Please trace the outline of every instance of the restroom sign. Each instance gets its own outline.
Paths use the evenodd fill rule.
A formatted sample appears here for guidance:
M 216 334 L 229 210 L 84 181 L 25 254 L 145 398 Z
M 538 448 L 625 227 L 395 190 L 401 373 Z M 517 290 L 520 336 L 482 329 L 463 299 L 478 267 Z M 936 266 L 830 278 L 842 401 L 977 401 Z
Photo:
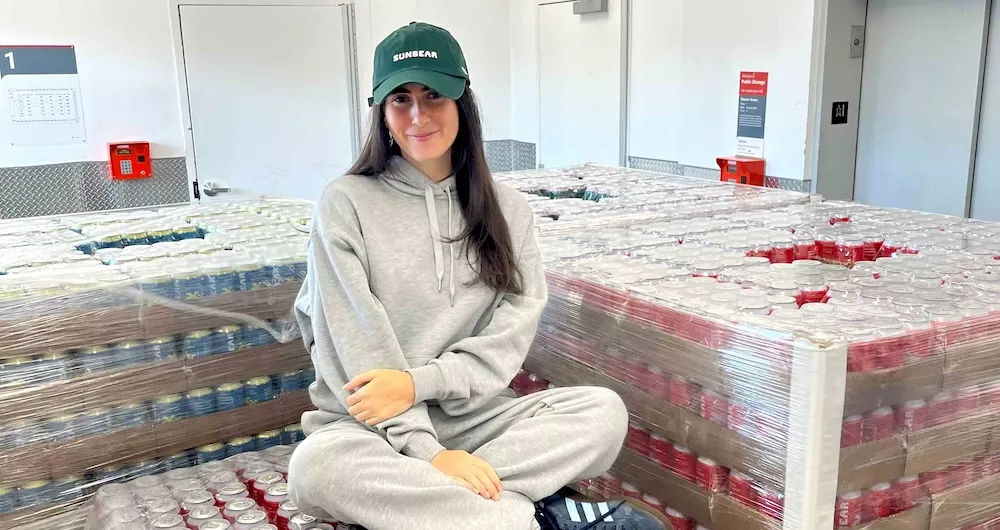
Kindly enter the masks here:
M 739 99 L 737 133 L 737 154 L 752 157 L 763 158 L 766 117 L 766 107 L 768 91 L 769 74 L 765 72 L 745 72 L 740 72 Z

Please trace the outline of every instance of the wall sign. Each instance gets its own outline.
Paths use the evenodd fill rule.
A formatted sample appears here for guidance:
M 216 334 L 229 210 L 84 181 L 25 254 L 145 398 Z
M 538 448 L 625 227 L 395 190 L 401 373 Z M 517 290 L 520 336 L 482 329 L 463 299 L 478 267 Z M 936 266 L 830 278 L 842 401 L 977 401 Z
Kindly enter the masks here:
M 831 122 L 833 125 L 842 124 L 848 124 L 848 110 L 849 102 L 834 102 L 833 105 Z
M 80 144 L 86 142 L 85 126 L 75 51 L 73 46 L 0 46 L 0 126 L 6 127 L 11 146 L 38 146 Z
M 766 106 L 768 87 L 768 72 L 740 72 L 739 106 L 737 132 L 737 154 L 750 157 L 763 158 L 766 117 Z

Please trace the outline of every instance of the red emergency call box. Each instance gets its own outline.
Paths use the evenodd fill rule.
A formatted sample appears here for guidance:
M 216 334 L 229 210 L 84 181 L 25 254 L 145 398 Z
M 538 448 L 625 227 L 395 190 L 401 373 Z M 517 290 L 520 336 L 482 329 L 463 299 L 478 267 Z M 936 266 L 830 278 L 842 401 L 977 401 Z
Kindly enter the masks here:
M 150 144 L 146 142 L 130 142 L 126 143 L 109 143 L 109 157 L 110 173 L 112 180 L 126 180 L 150 178 L 152 174 L 150 151 Z
M 765 159 L 737 156 L 732 157 L 721 157 L 717 158 L 717 163 L 721 171 L 721 181 L 756 186 L 765 186 L 765 173 L 766 163 Z

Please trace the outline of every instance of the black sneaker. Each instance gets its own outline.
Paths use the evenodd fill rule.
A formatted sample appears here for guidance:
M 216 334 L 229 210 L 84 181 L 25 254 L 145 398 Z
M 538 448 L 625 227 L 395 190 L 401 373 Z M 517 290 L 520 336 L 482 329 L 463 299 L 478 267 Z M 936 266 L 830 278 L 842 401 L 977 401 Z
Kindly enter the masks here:
M 654 515 L 651 509 L 647 509 L 643 506 L 633 505 L 625 501 L 591 502 L 578 501 L 564 495 L 557 494 L 544 499 L 536 504 L 536 519 L 543 530 L 672 530 L 672 526 Z

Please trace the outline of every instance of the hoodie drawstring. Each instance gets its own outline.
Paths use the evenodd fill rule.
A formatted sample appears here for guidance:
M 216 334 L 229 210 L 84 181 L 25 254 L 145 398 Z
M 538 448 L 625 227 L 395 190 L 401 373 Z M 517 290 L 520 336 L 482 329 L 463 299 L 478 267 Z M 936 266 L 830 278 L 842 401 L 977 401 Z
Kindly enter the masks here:
M 435 270 L 438 283 L 438 291 L 443 290 L 444 266 L 443 249 L 437 244 L 439 240 L 442 245 L 448 244 L 450 257 L 452 261 L 450 269 L 449 288 L 450 303 L 453 307 L 456 290 L 454 274 L 454 253 L 452 241 L 452 200 L 449 188 L 445 190 L 448 200 L 448 229 L 447 240 L 442 239 L 438 223 L 434 194 L 432 186 L 425 186 L 425 198 L 435 260 Z

